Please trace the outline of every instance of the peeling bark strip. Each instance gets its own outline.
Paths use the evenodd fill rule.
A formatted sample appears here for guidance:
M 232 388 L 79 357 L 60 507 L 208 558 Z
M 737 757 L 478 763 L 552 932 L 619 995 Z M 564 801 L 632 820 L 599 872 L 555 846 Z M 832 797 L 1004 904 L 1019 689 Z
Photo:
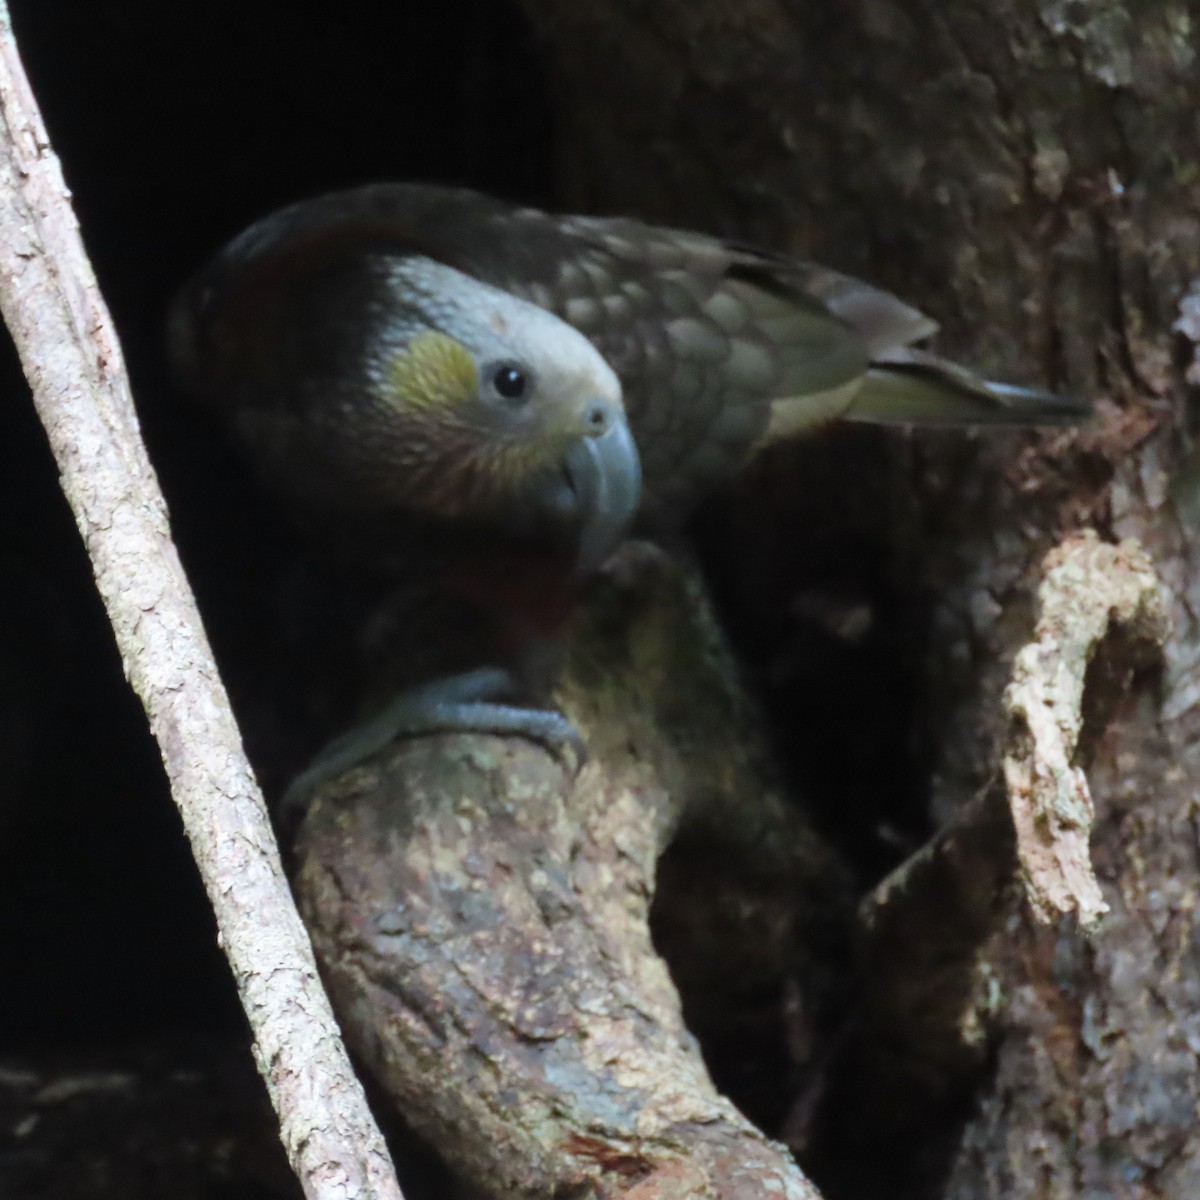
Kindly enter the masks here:
M 388 1155 L 347 1058 L 313 962 L 311 948 L 288 893 L 269 823 L 170 534 L 164 502 L 142 444 L 118 341 L 83 249 L 63 178 L 20 62 L 5 2 L 0 2 L 0 307 L 16 344 L 114 630 L 127 674 L 147 710 L 254 1035 L 257 1061 L 280 1119 L 283 1143 L 309 1198 L 400 1200 Z
M 1092 925 L 1108 910 L 1092 867 L 1088 843 L 1095 812 L 1085 773 L 1075 758 L 1084 721 L 1085 677 L 1104 640 L 1115 635 L 1128 644 L 1148 643 L 1161 650 L 1170 631 L 1157 577 L 1148 558 L 1137 543 L 1129 539 L 1116 546 L 1102 542 L 1090 530 L 1067 540 L 1046 555 L 1038 597 L 1040 609 L 1034 640 L 1019 651 L 1004 702 L 1010 721 L 1010 741 L 1003 763 L 1017 839 L 1017 849 L 1028 896 L 1038 919 L 1049 924 L 1062 915 L 1077 911 L 1082 924 Z
M 683 1020 L 675 987 L 651 942 L 648 921 L 658 855 L 680 820 L 721 822 L 725 858 L 771 864 L 788 914 L 829 910 L 839 880 L 819 842 L 763 775 L 754 730 L 719 664 L 714 665 L 686 583 L 676 568 L 655 554 L 592 600 L 573 644 L 563 705 L 583 733 L 593 758 L 575 783 L 544 750 L 523 739 L 462 734 L 403 740 L 323 789 L 299 833 L 297 894 L 350 1042 L 409 1120 L 449 1162 L 494 1196 L 522 1200 L 578 1195 L 629 1200 L 818 1200 L 785 1148 L 771 1143 L 717 1092 Z M 801 948 L 810 941 L 798 927 L 787 938 Z

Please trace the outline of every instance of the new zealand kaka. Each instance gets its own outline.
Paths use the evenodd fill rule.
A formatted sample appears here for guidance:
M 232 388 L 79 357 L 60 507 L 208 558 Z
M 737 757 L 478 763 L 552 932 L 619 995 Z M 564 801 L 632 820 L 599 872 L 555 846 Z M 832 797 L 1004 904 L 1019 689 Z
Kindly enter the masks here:
M 708 236 L 621 219 L 552 215 L 459 189 L 397 183 L 369 186 L 296 204 L 263 219 L 234 240 L 185 287 L 170 316 L 169 352 L 182 385 L 217 411 L 237 435 L 262 480 L 304 527 L 377 566 L 474 596 L 510 632 L 517 649 L 550 636 L 578 581 L 601 564 L 632 524 L 650 533 L 679 525 L 705 493 L 736 474 L 763 446 L 838 418 L 907 424 L 1041 424 L 1079 421 L 1087 407 L 1046 392 L 994 383 L 912 346 L 935 330 L 934 322 L 889 294 L 826 268 Z M 493 703 L 522 689 L 510 666 L 489 668 L 406 695 L 362 737 L 321 761 L 341 766 L 404 731 L 444 727 L 516 730 L 544 739 L 570 739 L 570 726 L 554 711 Z

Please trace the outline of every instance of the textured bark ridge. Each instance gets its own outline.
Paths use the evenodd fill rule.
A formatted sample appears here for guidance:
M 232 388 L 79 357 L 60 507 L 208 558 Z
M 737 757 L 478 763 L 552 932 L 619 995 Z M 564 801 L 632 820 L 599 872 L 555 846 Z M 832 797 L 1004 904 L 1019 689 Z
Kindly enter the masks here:
M 650 940 L 648 920 L 658 854 L 682 822 L 699 840 L 718 827 L 725 861 L 712 880 L 718 890 L 736 869 L 778 893 L 769 912 L 732 917 L 743 937 L 763 943 L 746 960 L 780 955 L 774 969 L 804 981 L 810 945 L 825 942 L 844 910 L 844 881 L 828 852 L 770 782 L 751 717 L 706 629 L 704 610 L 687 576 L 658 555 L 633 549 L 593 601 L 575 641 L 563 700 L 588 743 L 592 759 L 575 780 L 542 749 L 520 740 L 467 735 L 410 739 L 329 787 L 310 812 L 298 840 L 298 895 L 351 1043 L 407 1117 L 456 1167 L 498 1197 L 575 1195 L 658 1197 L 816 1196 L 783 1147 L 770 1142 L 715 1090 L 681 1015 L 678 995 Z M 764 937 L 763 919 L 788 923 L 782 936 Z

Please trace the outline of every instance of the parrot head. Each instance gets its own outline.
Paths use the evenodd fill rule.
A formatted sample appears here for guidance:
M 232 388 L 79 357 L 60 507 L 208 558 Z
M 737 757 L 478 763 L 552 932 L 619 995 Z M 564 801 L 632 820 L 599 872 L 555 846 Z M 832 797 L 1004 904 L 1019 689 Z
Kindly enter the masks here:
M 363 373 L 379 413 L 395 431 L 383 437 L 405 456 L 405 469 L 395 477 L 407 500 L 449 519 L 498 515 L 508 530 L 534 536 L 559 528 L 571 530 L 578 546 L 577 568 L 582 574 L 598 568 L 628 528 L 640 500 L 640 462 L 623 406 L 620 380 L 585 336 L 550 312 L 431 260 L 414 257 L 387 262 L 385 271 L 390 300 L 363 340 Z
M 450 531 L 462 525 L 505 539 L 564 547 L 579 576 L 597 569 L 625 535 L 640 502 L 641 470 L 616 375 L 588 338 L 548 311 L 427 257 L 376 248 L 348 256 L 339 246 L 274 241 L 259 234 L 236 240 L 178 298 L 169 322 L 169 352 L 182 385 L 224 413 L 265 483 L 308 524 L 347 529 L 409 518 Z

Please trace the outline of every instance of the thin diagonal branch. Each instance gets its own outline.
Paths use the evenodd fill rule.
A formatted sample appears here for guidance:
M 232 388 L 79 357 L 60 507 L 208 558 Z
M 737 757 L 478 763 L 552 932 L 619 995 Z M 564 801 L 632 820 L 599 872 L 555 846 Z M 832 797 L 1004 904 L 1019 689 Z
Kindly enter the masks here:
M 0 0 L 0 308 L 14 338 L 116 636 L 128 678 L 143 702 L 197 861 L 254 1036 L 254 1052 L 279 1117 L 283 1142 L 307 1196 L 324 1200 L 401 1200 L 389 1158 L 351 1067 L 316 970 L 309 939 L 291 901 L 269 822 L 170 533 L 165 505 L 141 440 L 119 344 L 84 251 L 66 187 L 19 58 L 6 3 Z

